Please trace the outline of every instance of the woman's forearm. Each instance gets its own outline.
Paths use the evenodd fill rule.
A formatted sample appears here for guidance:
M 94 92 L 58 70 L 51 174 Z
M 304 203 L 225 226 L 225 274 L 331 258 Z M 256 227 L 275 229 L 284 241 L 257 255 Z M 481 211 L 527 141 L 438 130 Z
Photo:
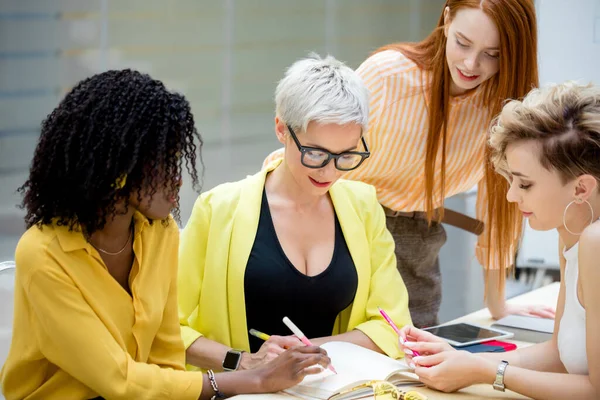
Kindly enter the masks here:
M 490 269 L 487 274 L 487 289 L 485 303 L 493 318 L 497 320 L 503 318 L 506 314 L 506 307 L 505 290 L 498 290 L 499 276 L 499 270 Z
M 200 337 L 190 345 L 186 351 L 186 363 L 206 370 L 211 369 L 215 371 L 223 371 L 222 364 L 227 352 L 230 348 L 222 344 L 203 337 Z
M 551 340 L 546 342 L 504 353 L 491 353 L 481 354 L 481 357 L 498 362 L 504 360 L 513 366 L 536 371 L 545 372 L 566 373 L 564 366 L 560 360 L 556 346 Z
M 582 400 L 591 400 L 598 399 L 599 392 L 592 384 L 588 376 L 564 373 L 548 372 L 543 372 L 522 368 L 509 364 L 505 371 L 504 382 L 506 388 L 517 393 L 536 399 L 555 400 L 573 399 Z M 489 370 L 485 379 L 484 383 L 492 384 L 495 379 L 495 371 Z

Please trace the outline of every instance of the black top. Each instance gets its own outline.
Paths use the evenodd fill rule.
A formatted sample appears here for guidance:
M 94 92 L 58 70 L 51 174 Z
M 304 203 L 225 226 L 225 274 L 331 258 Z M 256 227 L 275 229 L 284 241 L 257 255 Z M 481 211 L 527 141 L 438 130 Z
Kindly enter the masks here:
M 335 213 L 335 240 L 333 256 L 328 267 L 318 275 L 310 277 L 298 271 L 286 256 L 276 234 L 268 204 L 266 192 L 263 193 L 260 216 L 257 232 L 246 269 L 244 285 L 245 289 L 246 319 L 248 329 L 255 329 L 270 335 L 286 336 L 293 334 L 282 322 L 283 317 L 287 316 L 299 327 L 308 338 L 331 336 L 337 315 L 353 302 L 358 284 L 358 276 L 337 217 Z M 249 334 L 250 352 L 257 352 L 264 342 Z

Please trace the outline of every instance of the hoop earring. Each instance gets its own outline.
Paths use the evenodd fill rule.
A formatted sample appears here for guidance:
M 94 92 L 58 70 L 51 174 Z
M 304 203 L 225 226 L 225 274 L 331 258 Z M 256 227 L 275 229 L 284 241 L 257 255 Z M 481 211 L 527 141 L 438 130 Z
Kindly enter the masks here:
M 563 225 L 567 232 L 575 236 L 580 236 L 583 232 L 583 231 L 576 233 L 570 230 L 567 225 L 566 222 L 566 215 L 569 208 L 573 203 L 582 204 L 580 199 L 578 200 L 574 200 L 569 203 L 565 208 L 563 215 Z M 591 205 L 587 200 L 583 200 L 583 202 L 587 204 L 590 209 L 591 213 L 591 219 L 588 225 L 588 226 L 592 224 L 594 221 L 594 213 L 593 209 Z

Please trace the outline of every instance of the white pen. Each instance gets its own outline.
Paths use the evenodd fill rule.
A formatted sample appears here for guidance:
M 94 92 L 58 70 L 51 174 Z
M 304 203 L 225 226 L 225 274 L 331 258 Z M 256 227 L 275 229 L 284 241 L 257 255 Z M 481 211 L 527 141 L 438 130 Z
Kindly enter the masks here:
M 298 327 L 297 327 L 287 316 L 283 318 L 283 323 L 291 330 L 294 335 L 306 345 L 309 346 L 313 346 L 313 345 L 310 341 Z M 328 368 L 333 372 L 337 374 L 337 372 L 331 363 Z

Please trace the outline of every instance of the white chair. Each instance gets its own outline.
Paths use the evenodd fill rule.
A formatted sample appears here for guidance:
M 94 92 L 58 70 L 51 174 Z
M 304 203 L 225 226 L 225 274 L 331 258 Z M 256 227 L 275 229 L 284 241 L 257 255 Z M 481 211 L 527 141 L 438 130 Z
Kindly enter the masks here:
M 3 262 L 0 262 L 0 367 L 4 364 L 10 347 L 12 334 L 13 313 L 14 295 L 15 263 L 12 261 L 7 261 Z

